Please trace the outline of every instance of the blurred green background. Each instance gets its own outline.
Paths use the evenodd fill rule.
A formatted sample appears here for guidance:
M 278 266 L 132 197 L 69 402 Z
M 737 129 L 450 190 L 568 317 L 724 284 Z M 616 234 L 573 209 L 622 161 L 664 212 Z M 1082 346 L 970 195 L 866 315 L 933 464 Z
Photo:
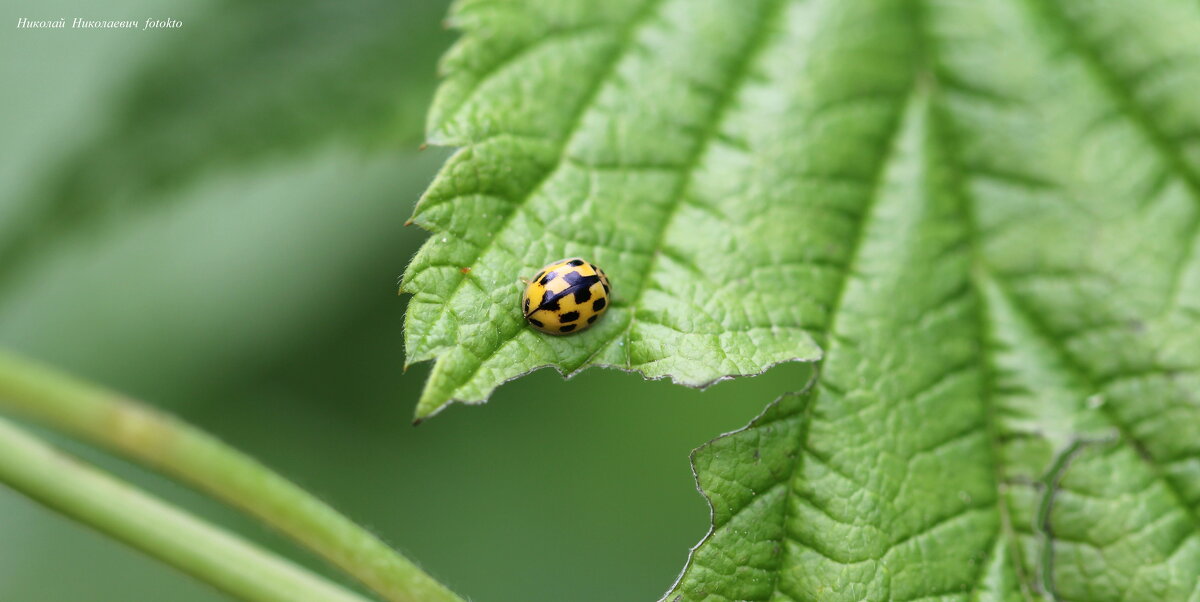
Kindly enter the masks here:
M 436 60 L 454 38 L 443 28 L 444 2 L 380 0 L 204 3 L 191 0 L 21 1 L 0 6 L 0 82 L 0 313 L 0 344 L 163 406 L 263 460 L 384 537 L 459 592 L 479 602 L 655 600 L 668 588 L 708 525 L 708 508 L 695 490 L 686 454 L 709 438 L 745 424 L 772 398 L 803 383 L 808 368 L 790 365 L 699 392 L 614 371 L 590 371 L 568 382 L 544 370 L 503 387 L 485 407 L 456 406 L 415 429 L 409 423 L 428 366 L 401 372 L 404 299 L 395 295 L 397 278 L 427 233 L 401 226 L 448 151 L 418 151 L 425 109 L 436 84 Z M 220 600 L 209 588 L 0 488 L 0 601 Z M 257 525 L 167 481 L 58 438 L 63 445 L 171 500 L 326 573 L 325 566 Z M 17 30 L 18 18 L 177 19 L 182 29 L 153 31 Z

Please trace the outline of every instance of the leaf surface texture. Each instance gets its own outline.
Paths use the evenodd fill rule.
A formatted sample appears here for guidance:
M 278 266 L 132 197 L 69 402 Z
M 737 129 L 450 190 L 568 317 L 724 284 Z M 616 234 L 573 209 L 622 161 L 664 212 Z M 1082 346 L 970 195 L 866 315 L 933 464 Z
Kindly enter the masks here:
M 750 426 L 704 446 L 693 456 L 699 483 L 713 506 L 713 528 L 664 600 L 1200 600 L 1200 259 L 1196 249 L 1200 223 L 1200 6 L 1190 2 L 1001 0 L 751 1 L 528 2 L 461 2 L 452 19 L 466 34 L 445 60 L 446 79 L 431 114 L 430 139 L 460 148 L 422 199 L 414 220 L 435 232 L 405 274 L 404 290 L 414 293 L 405 333 L 410 362 L 437 358 L 418 414 L 427 416 L 452 400 L 480 402 L 501 382 L 548 364 L 569 375 L 589 365 L 610 365 L 697 386 L 790 360 L 820 361 L 817 375 L 804 392 L 783 396 Z M 518 279 L 551 259 L 582 255 L 607 269 L 616 299 L 608 318 L 578 336 L 550 339 L 523 326 L 517 307 Z

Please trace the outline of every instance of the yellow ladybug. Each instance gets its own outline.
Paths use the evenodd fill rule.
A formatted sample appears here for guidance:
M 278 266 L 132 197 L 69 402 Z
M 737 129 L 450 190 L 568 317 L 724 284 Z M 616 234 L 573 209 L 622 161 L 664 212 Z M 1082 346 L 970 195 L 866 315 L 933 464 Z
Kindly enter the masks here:
M 549 334 L 557 335 L 568 334 L 586 329 L 603 315 L 608 308 L 610 288 L 609 280 L 602 269 L 580 258 L 567 258 L 548 264 L 527 284 L 521 302 L 522 313 L 527 322 L 536 329 Z

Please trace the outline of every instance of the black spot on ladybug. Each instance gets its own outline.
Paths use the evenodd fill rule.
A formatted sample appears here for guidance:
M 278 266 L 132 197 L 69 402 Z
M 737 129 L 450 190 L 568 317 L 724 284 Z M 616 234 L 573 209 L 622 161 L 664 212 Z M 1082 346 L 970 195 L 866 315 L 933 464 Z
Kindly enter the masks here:
M 592 315 L 592 316 L 588 318 L 587 323 L 590 324 L 594 323 L 597 319 L 599 315 Z
M 582 260 L 578 259 L 574 259 L 569 262 L 569 265 L 578 267 L 579 266 L 583 265 L 585 262 Z
M 550 291 L 545 291 L 538 309 L 544 309 L 552 311 L 557 311 L 559 308 L 559 299 Z
M 538 320 L 533 318 L 528 318 L 529 323 L 536 327 L 540 328 L 544 327 L 544 324 Z
M 599 311 L 605 308 L 607 303 L 605 298 L 597 298 L 593 303 L 592 307 L 594 311 Z
M 591 299 L 591 293 L 590 289 L 593 284 L 599 281 L 599 277 L 595 275 L 585 276 L 576 272 L 571 272 L 564 275 L 564 280 L 570 285 L 561 293 L 564 295 L 573 293 L 575 298 L 576 303 L 583 303 Z
M 548 272 L 539 282 L 544 286 L 550 282 L 555 279 L 558 274 L 555 272 Z
M 533 279 L 535 281 L 539 280 L 545 273 L 545 271 L 541 271 L 543 272 L 539 272 Z
M 564 333 L 573 331 L 576 327 L 576 324 L 569 324 L 560 326 L 559 331 Z
M 605 283 L 602 283 L 606 294 L 610 292 L 610 288 L 608 283 L 607 282 L 603 282 Z
M 524 302 L 524 310 L 525 314 L 528 314 L 530 310 L 530 299 L 525 297 Z
M 572 311 L 561 314 L 560 321 L 565 323 L 568 322 L 573 322 L 577 320 L 580 316 L 579 311 Z

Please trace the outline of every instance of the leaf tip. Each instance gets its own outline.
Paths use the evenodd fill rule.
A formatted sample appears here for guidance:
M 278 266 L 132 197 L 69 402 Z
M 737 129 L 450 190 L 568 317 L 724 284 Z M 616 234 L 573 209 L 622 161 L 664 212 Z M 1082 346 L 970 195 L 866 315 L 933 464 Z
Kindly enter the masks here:
M 451 403 L 450 401 L 440 401 L 430 402 L 423 398 L 418 404 L 415 411 L 414 420 L 414 425 L 427 420 L 442 411 L 445 407 Z

